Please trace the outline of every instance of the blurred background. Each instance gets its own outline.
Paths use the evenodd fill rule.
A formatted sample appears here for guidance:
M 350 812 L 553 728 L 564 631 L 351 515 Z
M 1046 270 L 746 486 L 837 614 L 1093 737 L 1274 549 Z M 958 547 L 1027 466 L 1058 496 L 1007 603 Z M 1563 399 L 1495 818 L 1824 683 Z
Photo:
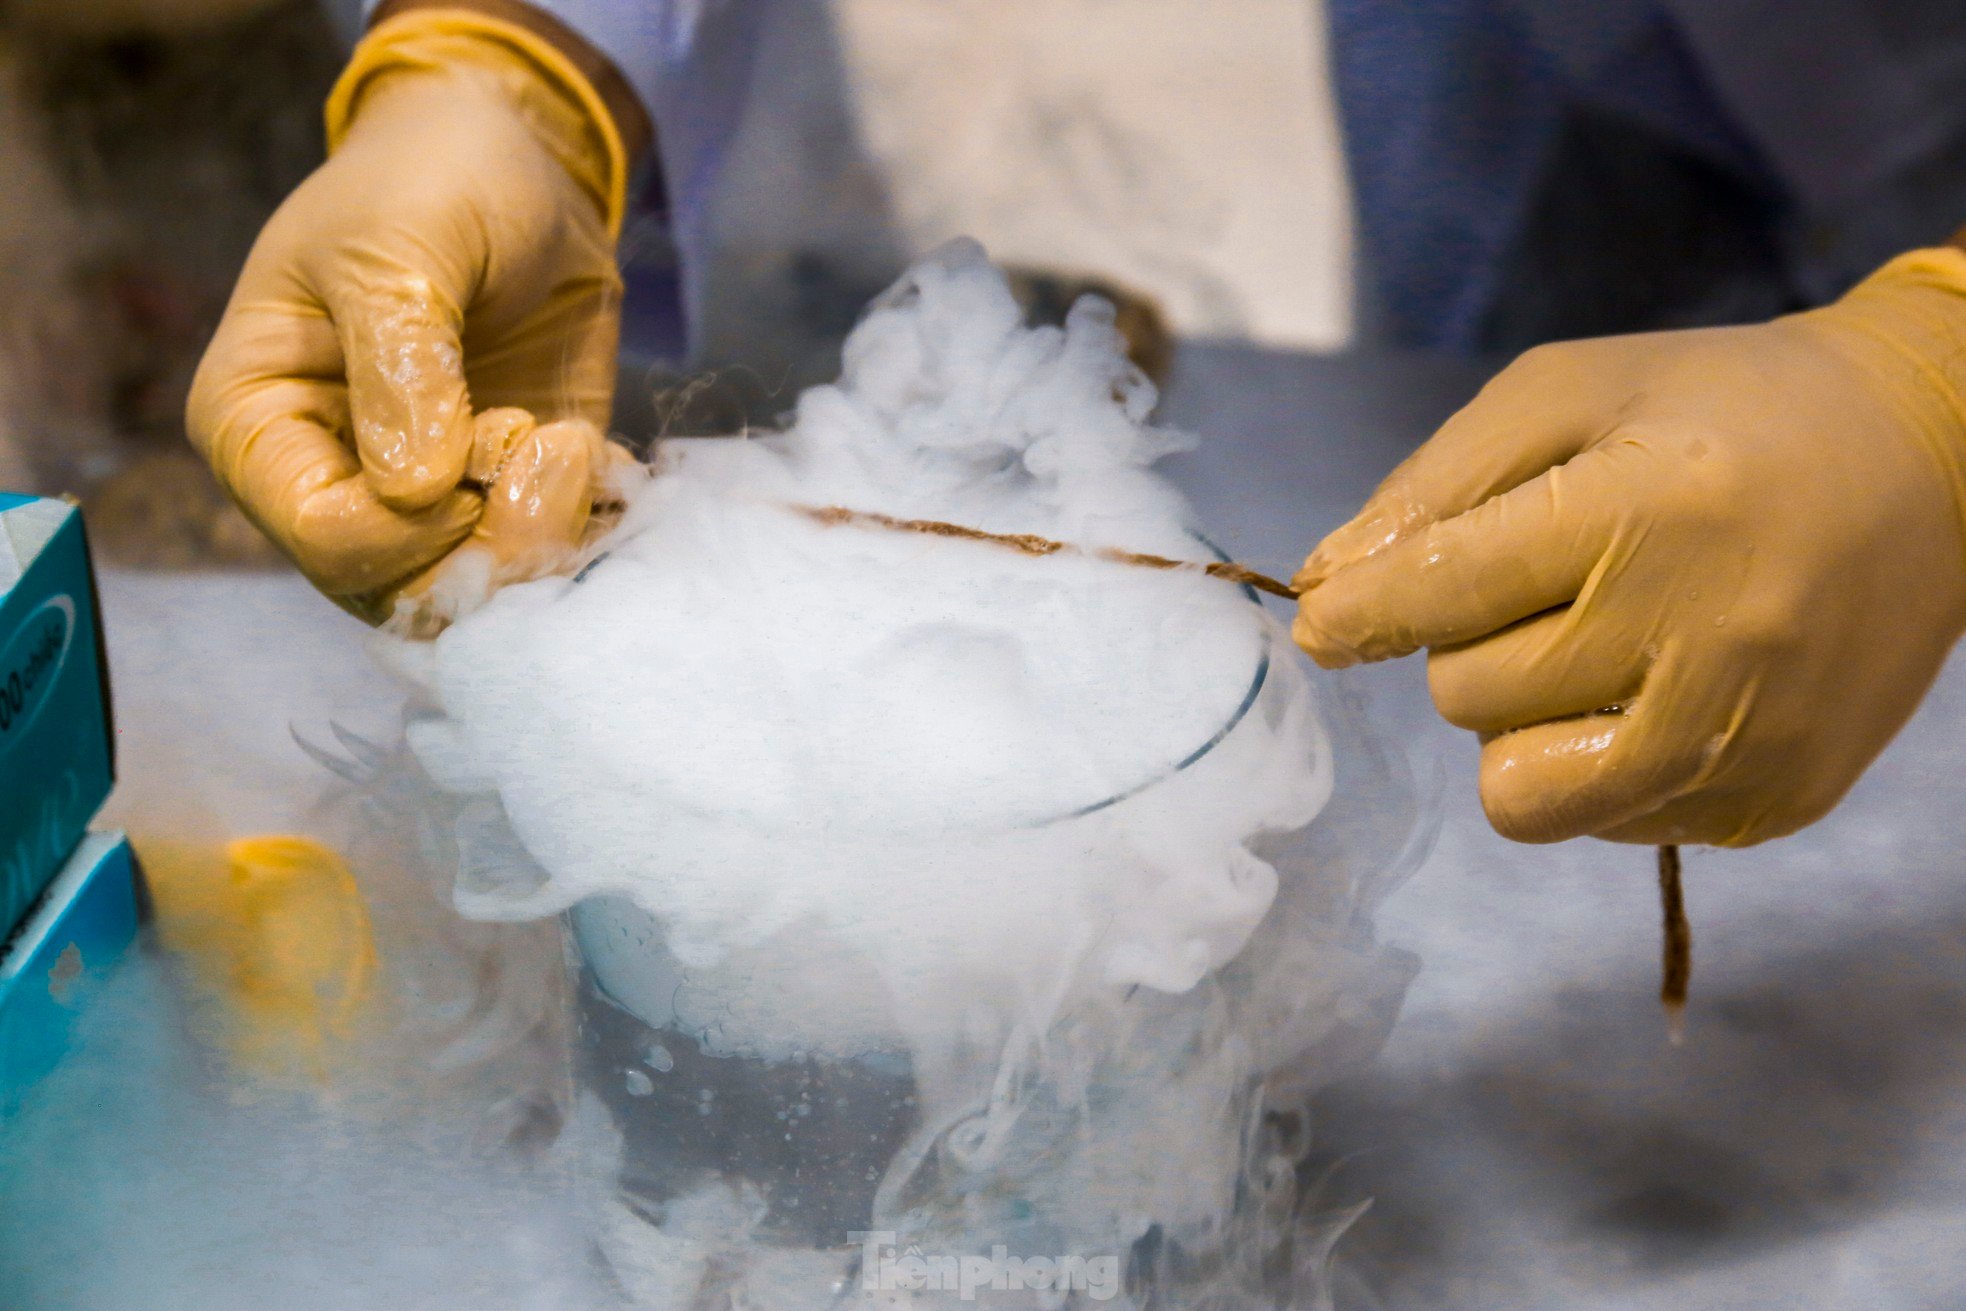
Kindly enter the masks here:
M 234 0 L 22 0 L 0 14 L 0 242 L 0 486 L 28 491 L 77 493 L 89 504 L 100 549 L 111 558 L 163 565 L 260 558 L 258 537 L 222 500 L 183 440 L 182 405 L 192 372 L 258 226 L 322 154 L 319 105 L 343 57 L 334 28 L 310 4 Z

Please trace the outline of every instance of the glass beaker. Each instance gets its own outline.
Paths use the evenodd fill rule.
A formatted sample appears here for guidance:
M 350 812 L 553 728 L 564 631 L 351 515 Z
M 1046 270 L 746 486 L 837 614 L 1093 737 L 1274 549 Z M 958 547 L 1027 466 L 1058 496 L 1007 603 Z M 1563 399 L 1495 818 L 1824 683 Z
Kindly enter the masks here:
M 1342 703 L 1315 739 L 1329 799 L 1311 822 L 1253 843 L 1277 880 L 1260 922 L 1232 960 L 1183 991 L 1131 986 L 1124 995 L 1061 1005 L 1041 1029 L 990 1024 L 927 1057 L 891 1012 L 906 1008 L 877 970 L 843 950 L 832 961 L 834 1010 L 823 1027 L 761 1044 L 745 997 L 799 988 L 799 980 L 773 976 L 771 943 L 736 959 L 686 965 L 667 949 L 659 920 L 624 897 L 591 898 L 568 912 L 570 956 L 580 984 L 580 1079 L 606 1103 L 622 1136 L 621 1197 L 664 1241 L 708 1196 L 723 1198 L 732 1233 L 702 1265 L 703 1277 L 738 1284 L 774 1250 L 819 1257 L 799 1267 L 817 1306 L 842 1293 L 1026 1293 L 1042 1304 L 1146 1295 L 1151 1286 L 1172 1306 L 1285 1278 L 1307 1299 L 1322 1272 L 1276 1256 L 1297 1238 L 1319 1266 L 1329 1242 L 1304 1226 L 1291 1169 L 1305 1147 L 1296 1117 L 1309 1091 L 1377 1048 L 1397 1011 L 1413 962 L 1371 940 L 1369 912 L 1394 875 L 1415 863 L 1428 835 L 1413 786 Z M 1129 810 L 1181 807 L 1181 789 L 1220 787 L 1206 771 L 1237 769 L 1238 731 L 1271 730 L 1309 704 L 1301 659 L 1280 639 L 1263 654 L 1237 711 L 1205 744 L 1119 793 L 1032 826 L 1055 833 L 1126 822 Z

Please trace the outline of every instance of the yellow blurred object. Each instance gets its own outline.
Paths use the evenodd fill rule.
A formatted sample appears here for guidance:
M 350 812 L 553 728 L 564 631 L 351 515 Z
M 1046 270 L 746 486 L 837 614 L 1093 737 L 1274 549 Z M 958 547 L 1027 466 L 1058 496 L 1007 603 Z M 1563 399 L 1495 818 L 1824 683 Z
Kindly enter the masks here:
M 1429 682 L 1444 717 L 1483 735 L 1481 794 L 1490 819 L 1505 836 L 1544 842 L 1585 834 L 1641 843 L 1748 844 L 1795 830 L 1828 812 L 1910 716 L 1966 624 L 1966 252 L 1944 247 L 1900 256 L 1831 306 L 1758 325 L 1585 340 L 1535 349 L 1508 368 L 1383 483 L 1358 516 L 1319 545 L 1301 572 L 1296 638 L 1321 664 L 1336 667 L 1430 649 Z
M 377 956 L 366 904 L 345 862 L 330 848 L 302 836 L 270 835 L 236 839 L 219 852 L 141 847 L 161 943 L 183 962 L 206 1003 L 217 1034 L 243 1070 L 270 1083 L 316 1085 L 328 1082 L 375 1007 Z
M 358 46 L 326 107 L 331 157 L 287 199 L 260 235 L 196 377 L 187 411 L 188 434 L 235 500 L 325 594 L 372 623 L 391 618 L 399 593 L 469 537 L 492 501 L 518 502 L 568 519 L 537 540 L 578 541 L 591 501 L 561 494 L 568 475 L 525 459 L 507 460 L 487 479 L 472 476 L 487 411 L 516 407 L 543 431 L 576 420 L 599 432 L 610 417 L 621 286 L 613 255 L 629 168 L 620 133 L 600 93 L 558 47 L 525 27 L 464 9 L 414 9 L 380 23 Z M 595 482 L 584 469 L 571 477 L 581 487 Z

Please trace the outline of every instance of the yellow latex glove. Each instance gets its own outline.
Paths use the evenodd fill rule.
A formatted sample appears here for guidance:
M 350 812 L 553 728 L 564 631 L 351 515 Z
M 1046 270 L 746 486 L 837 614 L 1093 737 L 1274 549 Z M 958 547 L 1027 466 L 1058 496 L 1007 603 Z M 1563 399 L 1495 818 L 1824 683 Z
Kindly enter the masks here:
M 184 962 L 204 1001 L 215 1033 L 242 1069 L 273 1084 L 315 1085 L 326 1081 L 374 1008 L 377 959 L 366 903 L 345 864 L 331 849 L 304 837 L 273 835 L 236 840 L 219 852 L 140 846 L 161 944 Z
M 625 457 L 601 441 L 614 383 L 620 282 L 613 258 L 627 165 L 619 130 L 595 87 L 557 47 L 525 28 L 467 10 L 417 9 L 379 24 L 358 47 L 327 105 L 330 158 L 277 210 L 255 245 L 191 390 L 189 435 L 243 509 L 326 595 L 373 623 L 389 617 L 401 593 L 427 594 L 434 566 L 471 534 L 506 577 L 537 570 L 550 545 L 579 541 L 590 508 Z M 491 525 L 486 496 L 508 505 L 503 529 Z M 551 489 L 526 480 L 550 475 Z M 569 480 L 588 494 L 565 495 Z
M 1833 305 L 1761 325 L 1598 339 L 1537 348 L 1508 368 L 1382 485 L 1358 516 L 1319 545 L 1301 572 L 1297 641 L 1330 668 L 1429 649 L 1429 685 L 1442 716 L 1484 736 L 1479 786 L 1489 819 L 1506 837 L 1545 842 L 1586 834 L 1631 842 L 1745 845 L 1793 831 L 1829 811 L 1912 713 L 1966 622 L 1966 253 L 1948 247 L 1901 256 Z
M 395 594 L 391 628 L 408 636 L 429 636 L 463 612 L 476 607 L 499 585 L 543 575 L 570 559 L 585 542 L 594 505 L 614 503 L 637 462 L 625 449 L 605 439 L 599 429 L 581 417 L 539 425 L 525 409 L 504 408 L 480 412 L 475 421 L 473 450 L 465 472 L 467 480 L 485 489 L 482 513 L 466 539 L 437 564 L 404 582 Z

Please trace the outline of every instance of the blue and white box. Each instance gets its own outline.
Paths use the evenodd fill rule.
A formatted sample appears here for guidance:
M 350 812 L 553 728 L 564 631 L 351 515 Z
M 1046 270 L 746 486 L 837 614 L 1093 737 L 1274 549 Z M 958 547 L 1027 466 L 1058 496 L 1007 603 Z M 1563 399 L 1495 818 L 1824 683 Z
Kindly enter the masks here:
M 95 988 L 128 950 L 138 931 L 139 905 L 135 864 L 129 843 L 121 832 L 99 832 L 85 835 L 16 934 L 0 948 L 0 1129 L 18 1111 L 27 1092 L 57 1066 L 68 1047 L 75 1019 Z
M 97 595 L 80 511 L 63 500 L 0 493 L 0 940 L 13 930 L 73 851 L 108 794 L 113 782 L 113 732 Z

